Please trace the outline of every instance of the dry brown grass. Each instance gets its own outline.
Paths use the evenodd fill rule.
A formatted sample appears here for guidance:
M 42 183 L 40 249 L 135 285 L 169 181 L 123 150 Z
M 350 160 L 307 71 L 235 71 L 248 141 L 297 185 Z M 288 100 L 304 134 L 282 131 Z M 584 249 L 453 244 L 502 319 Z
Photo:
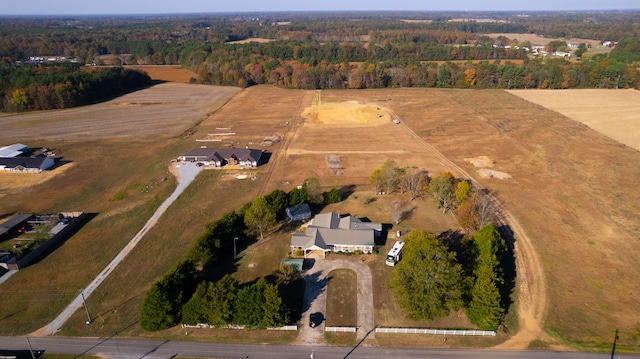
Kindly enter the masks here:
M 3 116 L 0 134 L 0 142 L 29 142 L 31 146 L 35 140 L 45 139 L 50 140 L 75 140 L 127 138 L 131 139 L 152 138 L 167 138 L 176 137 L 203 119 L 225 103 L 240 90 L 236 88 L 172 83 L 164 83 L 139 91 L 128 94 L 100 104 L 61 110 L 33 112 Z M 54 144 L 53 148 L 60 147 Z
M 640 151 L 640 123 L 637 118 L 640 111 L 640 91 L 631 90 L 592 89 L 570 90 L 545 91 L 529 90 L 513 90 L 508 92 L 528 101 L 557 112 L 575 121 L 582 123 L 599 132 L 636 150 Z
M 609 338 L 616 327 L 628 332 L 634 331 L 638 324 L 633 314 L 640 310 L 640 304 L 630 295 L 640 290 L 640 269 L 635 265 L 640 259 L 640 230 L 636 214 L 640 212 L 640 194 L 630 188 L 629 179 L 640 176 L 640 154 L 566 117 L 501 91 L 419 90 L 405 90 L 419 92 L 424 100 L 421 111 L 407 106 L 398 106 L 401 118 L 430 143 L 437 147 L 445 156 L 470 173 L 474 168 L 463 159 L 485 154 L 494 160 L 496 169 L 511 174 L 513 179 L 505 181 L 492 179 L 474 178 L 493 191 L 519 221 L 539 252 L 548 282 L 548 312 L 545 327 L 563 338 L 596 346 Z
M 146 72 L 150 76 L 152 80 L 181 83 L 189 83 L 192 78 L 198 78 L 197 74 L 178 65 L 126 65 L 125 68 L 137 69 Z

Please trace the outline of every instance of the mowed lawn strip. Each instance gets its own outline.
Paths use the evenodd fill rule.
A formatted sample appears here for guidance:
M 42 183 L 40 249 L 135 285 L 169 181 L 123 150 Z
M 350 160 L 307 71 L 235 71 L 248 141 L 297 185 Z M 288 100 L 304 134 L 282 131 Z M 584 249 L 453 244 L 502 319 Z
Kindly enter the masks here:
M 357 276 L 354 271 L 347 269 L 338 269 L 331 271 L 328 275 L 328 279 L 326 309 L 326 326 L 351 327 L 357 326 Z

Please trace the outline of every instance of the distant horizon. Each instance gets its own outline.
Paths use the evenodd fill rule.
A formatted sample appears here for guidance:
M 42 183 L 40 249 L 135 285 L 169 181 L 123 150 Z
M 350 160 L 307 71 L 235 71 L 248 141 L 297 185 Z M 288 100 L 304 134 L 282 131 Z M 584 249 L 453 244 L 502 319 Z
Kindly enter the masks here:
M 635 0 L 612 0 L 605 2 L 598 0 L 571 0 L 559 1 L 555 0 L 521 1 L 516 0 L 506 3 L 496 0 L 455 0 L 444 3 L 427 0 L 423 1 L 413 0 L 398 0 L 391 2 L 387 0 L 326 0 L 322 3 L 314 2 L 301 2 L 290 0 L 273 0 L 267 3 L 256 0 L 246 0 L 241 3 L 235 2 L 215 3 L 205 0 L 187 0 L 180 2 L 158 2 L 150 0 L 139 0 L 135 2 L 120 0 L 97 2 L 74 0 L 62 0 L 55 2 L 48 0 L 33 0 L 26 2 L 7 1 L 0 12 L 0 16 L 66 16 L 169 15 L 196 15 L 246 13 L 321 12 L 472 12 L 601 12 L 634 11 L 640 10 L 640 4 Z
M 244 11 L 192 12 L 132 13 L 62 13 L 48 14 L 44 13 L 24 14 L 6 14 L 0 13 L 0 18 L 17 17 L 73 17 L 78 16 L 93 17 L 112 16 L 116 17 L 139 16 L 188 16 L 211 15 L 232 15 L 255 14 L 306 14 L 323 13 L 332 14 L 349 13 L 372 14 L 378 13 L 437 14 L 451 13 L 452 14 L 516 14 L 553 13 L 603 13 L 640 12 L 640 8 L 636 9 L 596 9 L 592 10 L 588 9 L 578 10 L 280 10 L 268 11 L 248 10 Z

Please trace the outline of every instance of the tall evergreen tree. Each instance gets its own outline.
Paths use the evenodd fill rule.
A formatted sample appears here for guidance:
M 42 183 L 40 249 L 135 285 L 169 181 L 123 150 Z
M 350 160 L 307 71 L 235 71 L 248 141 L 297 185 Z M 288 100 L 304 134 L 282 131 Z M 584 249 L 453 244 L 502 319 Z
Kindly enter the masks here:
M 488 330 L 492 330 L 497 328 L 504 318 L 505 311 L 502 302 L 501 289 L 504 284 L 504 272 L 502 268 L 502 260 L 506 250 L 506 243 L 498 231 L 492 224 L 488 224 L 476 232 L 473 241 L 476 256 L 474 273 L 476 278 L 474 285 L 471 291 L 471 299 L 467 311 L 469 319 L 481 329 Z

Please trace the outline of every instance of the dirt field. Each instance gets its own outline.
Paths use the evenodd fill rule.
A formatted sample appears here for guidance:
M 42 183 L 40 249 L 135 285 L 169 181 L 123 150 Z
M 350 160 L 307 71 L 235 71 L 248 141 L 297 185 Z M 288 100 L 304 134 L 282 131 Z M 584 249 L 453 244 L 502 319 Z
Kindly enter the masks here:
M 199 76 L 193 72 L 178 65 L 158 65 L 154 66 L 146 65 L 126 65 L 125 68 L 138 69 L 144 71 L 154 80 L 181 83 L 189 83 L 192 78 L 196 78 Z
M 586 89 L 580 90 L 544 91 L 528 90 L 513 90 L 508 92 L 512 94 L 543 107 L 557 112 L 571 119 L 579 122 L 611 138 L 636 150 L 640 151 L 640 122 L 638 114 L 640 114 L 640 91 L 634 90 L 614 90 Z
M 130 138 L 166 138 L 178 136 L 214 111 L 240 91 L 236 88 L 172 83 L 164 83 L 99 104 L 62 110 L 35 112 L 4 116 L 0 118 L 2 129 L 0 133 L 0 142 L 33 142 L 33 139 L 60 140 Z

